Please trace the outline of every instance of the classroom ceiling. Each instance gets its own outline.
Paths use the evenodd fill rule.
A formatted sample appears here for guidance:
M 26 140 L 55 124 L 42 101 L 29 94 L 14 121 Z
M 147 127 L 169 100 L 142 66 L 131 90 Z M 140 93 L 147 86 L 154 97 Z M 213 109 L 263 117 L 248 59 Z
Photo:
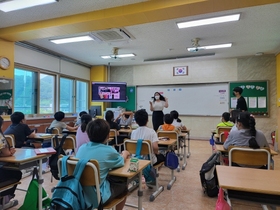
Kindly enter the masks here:
M 7 40 L 19 42 L 22 44 L 55 52 L 89 66 L 104 65 L 119 66 L 149 64 L 157 62 L 178 60 L 182 61 L 218 58 L 228 58 L 246 56 L 253 56 L 257 53 L 271 54 L 275 55 L 280 52 L 280 1 L 273 1 L 278 3 L 247 7 L 227 10 L 223 9 L 208 9 L 204 7 L 198 8 L 208 2 L 214 2 L 214 0 L 196 0 L 188 1 L 172 0 L 179 5 L 169 5 L 165 8 L 161 5 L 170 4 L 167 0 L 85 0 L 60 0 L 59 2 L 47 5 L 30 8 L 7 13 L 0 11 L 0 38 Z M 115 41 L 90 41 L 57 45 L 48 41 L 51 39 L 79 34 L 97 33 L 99 30 L 109 30 L 114 31 L 125 30 L 132 38 Z M 194 20 L 202 18 L 219 16 L 236 13 L 241 13 L 240 21 L 183 29 L 178 29 L 175 23 L 190 20 Z M 186 48 L 192 46 L 191 39 L 200 38 L 199 45 L 206 45 L 220 44 L 229 42 L 233 43 L 231 48 L 208 50 L 203 50 L 196 52 L 188 52 Z M 102 59 L 100 55 L 111 55 L 114 47 L 119 48 L 118 53 L 133 53 L 137 56 L 132 58 L 112 59 Z M 189 8 L 185 14 L 182 8 Z M 124 13 L 123 17 L 114 13 Z M 71 23 L 65 24 L 66 20 Z M 78 15 L 84 13 L 83 17 Z M 37 23 L 31 25 L 32 21 Z M 181 9 L 179 3 L 183 5 Z

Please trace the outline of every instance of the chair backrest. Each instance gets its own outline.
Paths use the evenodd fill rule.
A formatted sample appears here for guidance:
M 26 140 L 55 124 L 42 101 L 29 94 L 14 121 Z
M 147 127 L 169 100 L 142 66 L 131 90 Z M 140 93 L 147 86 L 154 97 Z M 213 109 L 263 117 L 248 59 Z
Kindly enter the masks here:
M 67 135 L 67 136 L 64 143 L 62 148 L 64 149 L 62 150 L 73 149 L 75 150 L 76 148 L 76 137 L 73 135 Z M 52 137 L 52 147 L 56 147 L 57 146 L 56 144 L 55 137 L 56 136 Z M 57 136 L 58 140 L 59 144 L 63 136 L 62 135 L 58 135 L 60 136 Z
M 175 131 L 157 131 L 158 138 L 159 137 L 167 137 L 171 139 L 178 139 L 178 135 L 179 136 L 177 132 Z
M 258 166 L 266 165 L 268 166 L 267 168 L 269 171 L 270 167 L 270 162 L 271 158 L 270 149 L 268 148 L 253 149 L 248 147 L 241 147 L 231 146 L 228 148 L 229 154 L 229 166 L 232 166 L 232 162 L 233 162 L 239 165 Z
M 229 134 L 229 132 L 227 131 L 222 132 L 220 134 L 219 141 L 223 143 L 225 142 Z
M 109 136 L 109 138 L 114 138 L 115 140 L 116 145 L 117 143 L 117 130 L 115 129 L 110 129 Z
M 95 186 L 96 188 L 98 200 L 98 204 L 100 201 L 100 174 L 99 163 L 95 160 L 90 160 L 85 167 L 80 179 L 80 182 L 82 186 Z M 67 165 L 68 175 L 72 175 L 77 164 L 79 159 L 73 157 L 69 157 L 69 158 L 67 161 Z M 59 174 L 61 174 L 62 168 L 62 158 L 63 156 L 61 155 L 58 161 L 58 166 Z
M 219 135 L 223 132 L 228 131 L 226 132 L 230 132 L 230 131 L 232 127 L 228 127 L 224 126 L 226 127 L 219 127 L 217 128 L 217 132 Z
M 129 152 L 131 153 L 129 154 L 136 154 L 137 144 L 137 140 L 126 139 L 124 142 L 124 149 L 128 151 Z M 151 158 L 153 153 L 152 149 L 152 145 L 150 140 L 145 140 L 142 142 L 142 146 L 141 150 L 140 155 L 149 155 Z
M 60 134 L 60 130 L 61 129 L 55 127 L 51 128 L 52 130 L 52 134 Z M 49 127 L 46 127 L 45 132 L 46 133 L 48 133 L 48 130 L 47 132 L 48 128 Z
M 4 135 L 10 146 L 14 147 L 15 149 L 15 139 L 13 134 L 7 134 L 9 135 Z

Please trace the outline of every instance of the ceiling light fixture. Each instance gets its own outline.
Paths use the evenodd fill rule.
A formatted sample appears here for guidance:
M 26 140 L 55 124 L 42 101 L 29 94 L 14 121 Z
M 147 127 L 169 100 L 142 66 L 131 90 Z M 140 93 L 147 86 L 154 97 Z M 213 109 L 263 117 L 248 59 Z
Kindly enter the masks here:
M 187 48 L 188 51 L 192 52 L 200 50 L 216 49 L 221 48 L 227 48 L 232 46 L 232 43 L 228 43 L 224 44 L 214 45 L 205 46 L 201 46 L 197 47 Z
M 56 39 L 48 40 L 56 44 L 60 44 L 69 43 L 75 42 L 90 41 L 94 40 L 91 36 L 87 35 L 83 35 L 83 36 L 72 37 L 64 38 Z
M 42 5 L 52 3 L 60 1 L 58 0 L 15 0 L 11 1 L 7 1 L 0 3 L 0 10 L 5 11 L 3 12 L 8 12 L 12 11 L 19 10 L 26 8 Z
M 121 54 L 115 55 L 115 54 L 103 56 L 101 56 L 101 58 L 106 59 L 115 58 L 119 58 L 132 57 L 137 56 L 135 54 L 131 53 L 127 54 Z
M 199 20 L 189 21 L 177 23 L 177 25 L 179 29 L 193 27 L 207 25 L 221 23 L 234 21 L 238 21 L 240 18 L 240 14 L 233 14 L 235 15 L 230 15 L 218 17 L 203 19 Z

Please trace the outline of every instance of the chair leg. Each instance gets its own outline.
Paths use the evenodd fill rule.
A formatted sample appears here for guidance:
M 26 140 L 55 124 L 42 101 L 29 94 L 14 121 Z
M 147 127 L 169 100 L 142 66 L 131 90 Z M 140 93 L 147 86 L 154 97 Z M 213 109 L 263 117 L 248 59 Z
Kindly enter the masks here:
M 160 187 L 158 181 L 159 174 L 157 168 L 156 170 L 156 185 L 155 189 L 156 187 L 155 193 L 154 191 L 152 195 L 151 195 L 149 200 L 151 201 L 151 202 L 155 200 L 155 199 L 164 189 L 165 188 L 161 185 Z
M 174 176 L 174 170 L 171 170 L 171 179 L 167 186 L 167 190 L 170 190 L 173 185 L 174 184 L 176 180 L 176 176 Z

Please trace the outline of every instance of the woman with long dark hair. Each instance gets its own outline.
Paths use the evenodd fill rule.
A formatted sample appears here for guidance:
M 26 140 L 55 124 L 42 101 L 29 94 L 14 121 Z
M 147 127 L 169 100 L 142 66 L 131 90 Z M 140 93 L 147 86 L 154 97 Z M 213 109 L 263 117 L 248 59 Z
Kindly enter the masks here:
M 159 92 L 155 92 L 154 94 L 153 101 L 150 101 L 150 110 L 153 111 L 152 118 L 153 127 L 155 131 L 157 131 L 159 126 L 163 124 L 164 124 L 163 118 L 164 118 L 163 110 L 164 108 L 168 108 L 168 100 L 167 98 L 162 96 Z

